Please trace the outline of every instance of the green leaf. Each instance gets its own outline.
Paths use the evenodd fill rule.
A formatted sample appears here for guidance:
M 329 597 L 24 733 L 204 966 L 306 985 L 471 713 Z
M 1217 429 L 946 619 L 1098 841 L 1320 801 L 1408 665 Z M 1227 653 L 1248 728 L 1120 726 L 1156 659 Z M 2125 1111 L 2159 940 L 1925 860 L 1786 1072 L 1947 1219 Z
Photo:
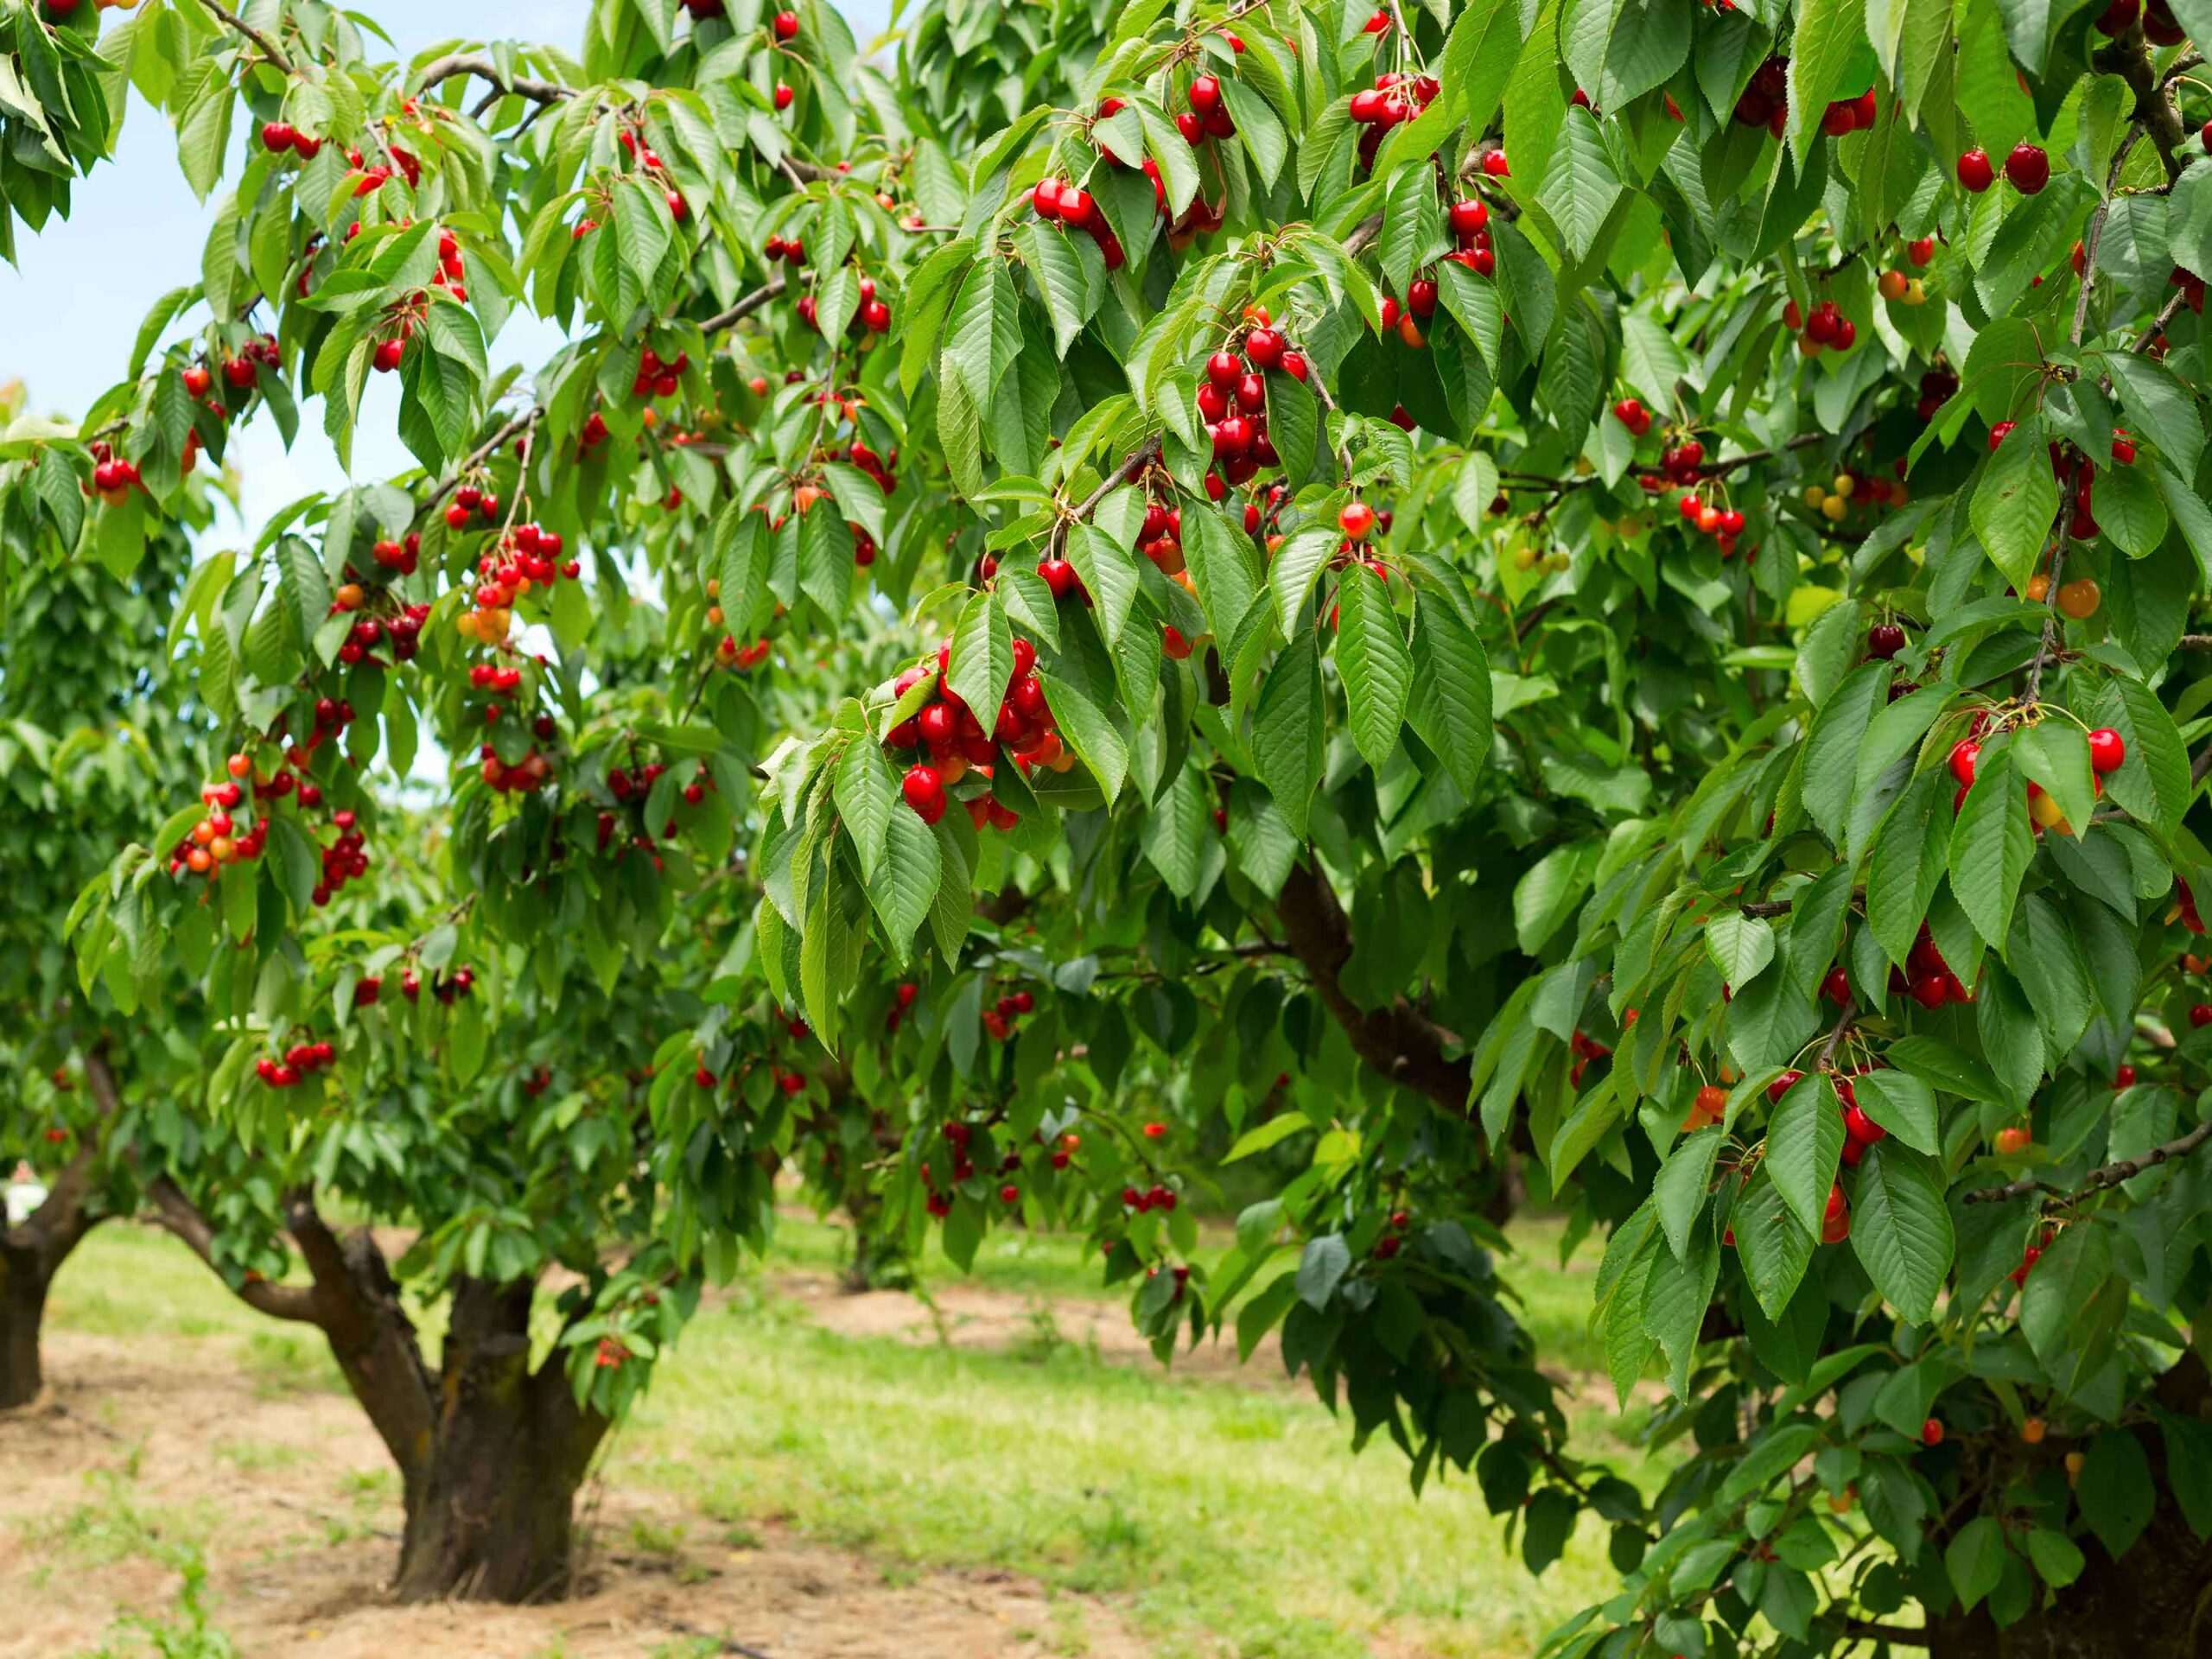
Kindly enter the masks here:
M 1755 1299 L 1770 1320 L 1780 1321 L 1791 1301 L 1811 1260 L 1817 1235 L 1800 1223 L 1763 1166 L 1746 1185 L 1730 1213 L 1730 1223 Z
M 1867 728 L 1878 708 L 1885 707 L 1890 664 L 1870 659 L 1848 674 L 1816 714 L 1805 743 L 1802 797 L 1808 814 L 1832 842 L 1840 848 L 1845 843 L 1845 829 L 1856 785 L 1858 759 Z
M 1613 168 L 1596 123 L 1587 110 L 1573 105 L 1567 110 L 1560 137 L 1560 146 L 1546 169 L 1539 200 L 1566 235 L 1568 252 L 1579 261 L 1588 254 L 1624 188 Z
M 1774 960 L 1776 944 L 1773 925 L 1764 918 L 1749 917 L 1732 909 L 1714 917 L 1705 929 L 1707 953 L 1726 983 L 1738 992 L 1749 985 Z
M 864 732 L 848 743 L 834 781 L 834 799 L 842 822 L 857 850 L 864 879 L 874 883 L 886 852 L 891 822 L 899 801 L 899 782 L 880 745 Z
M 1128 750 L 1124 740 L 1098 706 L 1076 687 L 1039 668 L 1036 673 L 1062 738 L 1093 774 L 1109 804 L 1118 793 L 1128 772 Z
M 1713 1167 L 1723 1137 L 1721 1129 L 1716 1126 L 1697 1131 L 1677 1143 L 1654 1179 L 1653 1199 L 1669 1245 L 1677 1260 L 1685 1256 L 1688 1249 L 1692 1225 L 1706 1208 Z
M 976 410 L 991 407 L 1001 379 L 1011 366 L 1021 346 L 1017 296 L 1003 260 L 993 256 L 978 259 L 963 283 L 948 314 L 944 353 L 949 368 L 944 374 L 958 379 Z
M 1928 1323 L 1955 1254 L 1954 1230 L 1942 1186 L 1924 1155 L 1888 1140 L 1869 1147 L 1863 1158 L 1857 1185 L 1850 1237 L 1854 1251 L 1879 1293 L 1904 1318 L 1916 1324 Z
M 1287 538 L 1269 556 L 1268 582 L 1276 602 L 1279 622 L 1286 637 L 1298 630 L 1300 615 L 1317 577 L 1344 539 L 1340 532 L 1325 525 L 1305 529 Z
M 2135 1432 L 2126 1428 L 2110 1428 L 2100 1433 L 2090 1444 L 2075 1483 L 2075 1497 L 2084 1519 L 2115 1561 L 2125 1557 L 2150 1524 L 2157 1505 L 2157 1491 L 2147 1456 Z
M 800 516 L 798 525 L 798 573 L 801 589 L 835 621 L 842 621 L 849 609 L 855 581 L 855 539 L 850 527 L 830 503 L 819 501 Z
M 1325 719 L 1318 652 L 1312 632 L 1300 631 L 1280 653 L 1262 689 L 1254 719 L 1253 756 L 1256 770 L 1295 836 L 1302 842 L 1307 833 L 1312 799 L 1322 772 Z
M 941 878 L 939 843 L 936 833 L 912 810 L 901 809 L 889 814 L 882 862 L 866 884 L 868 898 L 890 941 L 904 960 L 915 934 L 938 897 Z
M 1939 1117 L 1933 1091 L 1924 1081 L 1896 1070 L 1879 1069 L 1862 1074 L 1853 1080 L 1855 1100 L 1869 1118 L 1906 1145 L 1932 1157 L 1940 1152 Z
M 2203 425 L 2196 399 L 2167 365 L 2134 352 L 2113 351 L 2101 354 L 2132 430 L 2150 441 L 2169 465 L 2185 476 L 2193 473 L 2206 441 Z
M 2037 423 L 2024 423 L 2009 434 L 1986 461 L 1969 503 L 1969 518 L 1975 533 L 1992 560 L 2016 589 L 2024 591 L 2053 532 L 2059 503 L 2058 489 Z
M 1338 587 L 1338 619 L 1334 656 L 1345 688 L 1351 732 L 1361 755 L 1379 772 L 1397 746 L 1412 675 L 1412 657 L 1383 580 L 1358 562 L 1346 566 Z
M 1799 10 L 1789 65 L 1788 107 L 1790 117 L 1789 140 L 1794 154 L 1803 157 L 1818 137 L 1826 107 L 1847 89 L 1842 79 L 1853 56 L 1865 44 L 1863 0 L 1804 0 Z
M 2027 1277 L 2020 1306 L 2019 1325 L 2035 1355 L 2049 1368 L 2068 1344 L 2078 1319 L 2113 1272 L 2113 1249 L 2107 1229 L 2087 1220 L 2063 1230 Z
M 1013 672 L 1012 632 L 1001 603 L 994 591 L 975 594 L 963 607 L 953 634 L 948 675 L 950 689 L 970 709 L 987 730 L 996 717 Z
M 1460 114 L 1474 134 L 1489 130 L 1521 52 L 1520 8 L 1515 0 L 1471 0 L 1450 27 L 1440 79 L 1446 98 L 1457 100 Z
M 1417 733 L 1440 760 L 1463 797 L 1471 799 L 1494 741 L 1490 663 L 1478 639 L 1451 604 L 1423 594 L 1417 595 L 1411 642 L 1412 678 L 1422 694 L 1409 698 L 1408 714 Z
M 2022 880 L 2034 855 L 2034 836 L 2028 816 L 2025 796 L 2006 756 L 1985 756 L 1950 833 L 1948 857 L 1952 893 L 1983 940 L 1994 948 L 2002 947 Z
M 1840 1108 L 1827 1073 L 1803 1077 L 1788 1090 L 1773 1114 L 1767 1134 L 1765 1166 L 1780 1195 L 1801 1225 L 1816 1237 L 1822 1229 L 1829 1192 L 1835 1179 L 1846 1134 Z
M 2006 1552 L 2001 1526 L 1995 1517 L 1984 1515 L 1969 1521 L 1948 1544 L 1944 1557 L 1946 1571 L 1965 1611 L 1970 1611 L 1976 1604 L 1994 1591 L 2002 1579 Z

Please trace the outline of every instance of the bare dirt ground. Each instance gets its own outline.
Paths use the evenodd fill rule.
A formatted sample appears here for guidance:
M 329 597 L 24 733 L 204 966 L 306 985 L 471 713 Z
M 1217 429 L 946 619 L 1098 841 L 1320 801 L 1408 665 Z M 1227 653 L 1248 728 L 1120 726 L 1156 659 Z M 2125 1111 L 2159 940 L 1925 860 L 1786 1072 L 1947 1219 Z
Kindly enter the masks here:
M 162 1542 L 197 1541 L 207 1558 L 213 1619 L 246 1659 L 584 1659 L 751 1651 L 772 1659 L 1034 1659 L 1075 1651 L 1100 1659 L 1141 1659 L 1147 1651 L 1108 1605 L 993 1573 L 931 1573 L 893 1581 L 866 1557 L 798 1541 L 769 1527 L 728 1543 L 714 1523 L 652 1495 L 618 1489 L 596 1493 L 587 1594 L 537 1608 L 395 1607 L 384 1597 L 400 1520 L 396 1486 L 383 1450 L 349 1398 L 314 1389 L 257 1396 L 253 1376 L 214 1344 L 143 1345 L 110 1338 L 49 1332 L 50 1402 L 0 1421 L 0 1659 L 60 1659 L 98 1649 L 121 1612 L 172 1613 L 179 1575 L 157 1557 Z M 824 1294 L 817 1306 L 869 1301 Z M 980 1340 L 982 1311 L 963 1330 Z
M 1118 1300 L 1051 1299 L 956 1282 L 931 1287 L 929 1304 L 901 1289 L 847 1293 L 831 1274 L 784 1271 L 769 1281 L 777 1294 L 803 1305 L 816 1325 L 837 1334 L 857 1338 L 895 1338 L 923 1344 L 944 1341 L 962 1348 L 1004 1350 L 1055 1338 L 1087 1349 L 1108 1363 L 1159 1370 L 1159 1362 L 1131 1320 L 1126 1303 Z M 1272 1389 L 1288 1385 L 1275 1333 L 1264 1336 L 1248 1363 L 1239 1363 L 1233 1338 L 1190 1349 L 1186 1333 L 1171 1363 L 1175 1373 Z

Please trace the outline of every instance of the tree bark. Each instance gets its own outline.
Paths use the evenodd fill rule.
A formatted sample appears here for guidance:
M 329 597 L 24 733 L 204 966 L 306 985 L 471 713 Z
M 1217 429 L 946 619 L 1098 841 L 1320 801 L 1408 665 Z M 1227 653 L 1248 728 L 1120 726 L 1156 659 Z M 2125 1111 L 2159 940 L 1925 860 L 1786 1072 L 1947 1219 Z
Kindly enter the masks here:
M 574 1500 L 607 1425 L 604 1419 L 578 1408 L 556 1354 L 534 1372 L 530 1367 L 529 1319 L 534 1287 L 529 1281 L 504 1285 L 465 1279 L 456 1286 L 445 1348 L 429 1455 L 408 1475 L 406 1524 L 394 1593 L 404 1602 L 465 1598 L 517 1604 L 559 1598 L 571 1588 Z
M 1278 895 L 1277 910 L 1283 937 L 1309 976 L 1318 995 L 1363 1061 L 1401 1085 L 1425 1096 L 1455 1116 L 1465 1116 L 1472 1077 L 1468 1060 L 1446 1057 L 1447 1034 L 1402 997 L 1376 1011 L 1361 1010 L 1343 988 L 1340 976 L 1353 949 L 1348 920 L 1316 857 L 1309 853 L 1307 861 L 1294 865 Z
M 313 1280 L 308 1286 L 250 1281 L 236 1288 L 243 1300 L 273 1317 L 310 1322 L 323 1332 L 342 1373 L 400 1471 L 405 1521 L 393 1592 L 404 1602 L 464 1599 L 518 1604 L 558 1598 L 573 1584 L 573 1505 L 607 1420 L 576 1407 L 558 1351 L 532 1371 L 529 1322 L 536 1284 L 527 1280 L 499 1285 L 466 1277 L 455 1282 L 441 1369 L 430 1370 L 382 1253 L 365 1228 L 339 1239 L 302 1191 L 287 1198 L 287 1224 Z M 151 1190 L 162 1222 L 213 1265 L 213 1233 L 194 1205 L 165 1179 Z
M 27 1407 L 40 1398 L 44 1384 L 41 1355 L 42 1319 L 50 1285 L 60 1268 L 92 1228 L 106 1217 L 92 1192 L 94 1152 L 89 1146 L 59 1175 L 38 1210 L 16 1227 L 0 1230 L 0 1411 Z

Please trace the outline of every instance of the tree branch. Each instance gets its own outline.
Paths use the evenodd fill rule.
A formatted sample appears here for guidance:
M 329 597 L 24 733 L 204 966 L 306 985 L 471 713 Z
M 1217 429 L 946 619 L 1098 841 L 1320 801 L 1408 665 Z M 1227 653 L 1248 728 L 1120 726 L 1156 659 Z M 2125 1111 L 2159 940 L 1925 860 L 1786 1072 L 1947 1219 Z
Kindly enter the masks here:
M 1427 1096 L 1455 1116 L 1465 1116 L 1471 1084 L 1471 1068 L 1466 1058 L 1449 1058 L 1444 1052 L 1448 1034 L 1400 997 L 1389 1007 L 1370 1012 L 1360 1009 L 1341 986 L 1341 971 L 1353 952 L 1348 919 L 1310 849 L 1306 860 L 1293 866 L 1276 902 L 1281 932 L 1290 949 L 1305 968 L 1315 990 L 1363 1060 L 1400 1085 Z
M 437 59 L 424 68 L 417 83 L 417 91 L 424 91 L 448 79 L 463 76 L 474 76 L 485 79 L 504 93 L 512 92 L 543 105 L 575 99 L 580 95 L 576 90 L 547 81 L 524 77 L 507 79 L 490 56 L 475 54 L 450 54 Z
M 779 273 L 771 278 L 763 285 L 741 297 L 728 309 L 700 323 L 702 332 L 712 334 L 731 327 L 785 293 L 788 285 L 786 275 Z
M 2093 1169 L 2074 1190 L 2056 1194 L 2069 1203 L 2119 1185 L 2150 1169 L 2188 1155 L 2212 1137 L 2212 1120 L 2208 1120 L 2186 1135 L 2133 1157 Z M 1998 1203 L 2039 1191 L 2057 1192 L 2046 1183 L 2033 1178 L 2024 1178 L 2003 1186 L 1977 1190 L 1965 1195 L 1967 1204 Z
M 215 0 L 199 0 L 201 8 L 235 32 L 247 39 L 261 49 L 273 67 L 288 74 L 293 72 L 294 67 L 287 55 L 276 47 L 268 35 L 223 6 Z
M 195 1205 L 166 1174 L 149 1185 L 148 1192 L 161 1225 L 181 1240 L 228 1285 L 214 1254 L 214 1230 Z M 257 1310 L 276 1319 L 321 1325 L 314 1286 L 281 1285 L 253 1278 L 232 1287 L 234 1294 Z

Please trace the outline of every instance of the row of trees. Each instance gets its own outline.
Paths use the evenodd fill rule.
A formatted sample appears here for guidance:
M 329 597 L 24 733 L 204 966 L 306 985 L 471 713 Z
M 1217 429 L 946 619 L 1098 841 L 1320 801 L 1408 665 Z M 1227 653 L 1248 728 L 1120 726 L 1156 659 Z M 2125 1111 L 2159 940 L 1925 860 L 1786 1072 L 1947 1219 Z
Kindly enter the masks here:
M 10 1111 L 82 1150 L 8 1260 L 10 1352 L 35 1350 L 35 1287 L 91 1217 L 144 1203 L 264 1312 L 319 1325 L 405 1476 L 404 1594 L 532 1595 L 563 1581 L 575 1485 L 697 1295 L 765 1235 L 786 1164 L 910 1248 L 938 1228 L 955 1258 L 1012 1219 L 1088 1228 L 1155 1343 L 1280 1329 L 1286 1362 L 1427 1479 L 1466 1470 L 1540 1572 L 1586 1512 L 1609 1528 L 1624 1589 L 1554 1635 L 1555 1654 L 1832 1651 L 1858 1641 L 1971 1655 L 2192 1650 L 2212 1578 L 2203 1084 L 2197 605 L 2210 568 L 2199 325 L 2212 209 L 2192 48 L 2202 3 L 1581 0 L 918 9 L 893 53 L 867 59 L 825 6 L 599 4 L 581 53 L 499 46 L 385 65 L 326 6 L 151 0 L 124 18 L 8 0 L 0 195 L 32 226 L 64 204 L 136 97 L 171 118 L 188 177 L 222 202 L 197 280 L 156 308 L 116 387 L 73 426 L 16 422 L 0 461 L 10 612 L 11 780 L 88 823 L 67 855 L 104 861 L 119 816 L 139 837 L 83 888 L 35 818 L 19 859 L 45 886 L 17 997 L 29 1079 Z M 1664 1372 L 1654 1437 L 1681 1454 L 1656 1496 L 1580 1459 L 1512 1300 L 1498 1222 L 1537 1201 L 1605 1240 L 1593 1312 L 1618 1389 Z M 420 472 L 296 503 L 248 550 L 186 560 L 205 474 L 241 422 L 321 416 L 341 454 L 379 372 Z M 1155 1133 L 1218 1109 L 1243 1156 L 1294 1144 L 1303 1165 L 1208 1257 Z M 525 378 L 491 365 L 516 307 L 562 324 L 568 344 Z M 397 1262 L 321 1218 L 330 1196 L 420 1230 Z M 435 1368 L 404 1313 L 401 1286 L 452 1309 Z M 104 656 L 33 620 L 58 594 L 86 608 Z M 429 805 L 375 781 L 431 772 Z

